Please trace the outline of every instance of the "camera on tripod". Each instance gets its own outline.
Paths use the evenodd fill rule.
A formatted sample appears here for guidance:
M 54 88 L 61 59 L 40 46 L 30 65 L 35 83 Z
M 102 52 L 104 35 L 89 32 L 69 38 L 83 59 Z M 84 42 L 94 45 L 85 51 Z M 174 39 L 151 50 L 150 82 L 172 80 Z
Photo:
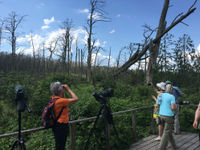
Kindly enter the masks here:
M 31 111 L 27 104 L 26 105 L 26 100 L 27 100 L 25 96 L 25 90 L 23 86 L 21 85 L 17 85 L 15 89 L 15 92 L 16 96 L 15 101 L 17 105 L 17 108 L 18 112 L 22 112 L 26 110 L 25 109 L 26 107 L 29 113 Z
M 114 93 L 114 90 L 111 88 L 107 88 L 109 89 L 106 89 L 102 92 L 98 94 L 95 92 L 94 91 L 93 95 L 97 101 L 101 103 L 102 104 L 106 104 L 107 103 L 107 99 L 108 97 L 112 97 Z
M 26 147 L 25 146 L 24 141 L 21 137 L 21 112 L 25 111 L 26 107 L 27 108 L 28 112 L 32 112 L 31 111 L 27 104 L 26 103 L 27 98 L 25 96 L 25 90 L 23 86 L 21 85 L 17 85 L 15 88 L 15 92 L 16 96 L 15 101 L 17 105 L 18 115 L 18 139 L 15 140 L 12 146 L 11 150 L 14 150 L 15 147 L 19 148 L 19 150 L 26 150 Z M 20 147 L 17 147 L 18 146 Z
M 86 143 L 85 148 L 84 150 L 87 150 L 88 148 L 89 143 L 91 135 L 93 134 L 94 130 L 96 127 L 97 122 L 101 114 L 102 114 L 102 115 L 104 122 L 104 126 L 106 134 L 106 148 L 107 150 L 110 149 L 109 141 L 110 141 L 109 133 L 107 132 L 109 132 L 108 125 L 112 125 L 116 136 L 117 136 L 118 141 L 120 141 L 119 138 L 119 136 L 115 127 L 112 114 L 111 111 L 108 101 L 108 98 L 113 96 L 114 92 L 115 91 L 111 88 L 107 88 L 109 89 L 106 89 L 100 93 L 98 95 L 95 91 L 93 94 L 93 95 L 97 101 L 101 103 L 102 104 L 100 110 L 99 108 L 99 112 L 96 118 L 93 126 L 91 130 L 90 131 L 88 139 Z
M 188 101 L 179 101 L 179 105 L 189 105 L 191 103 Z

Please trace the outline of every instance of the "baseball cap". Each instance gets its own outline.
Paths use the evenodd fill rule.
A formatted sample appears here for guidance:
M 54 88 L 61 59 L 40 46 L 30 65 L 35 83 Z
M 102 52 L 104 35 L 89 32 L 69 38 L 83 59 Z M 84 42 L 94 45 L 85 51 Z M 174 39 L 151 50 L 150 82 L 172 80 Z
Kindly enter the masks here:
M 165 82 L 167 86 L 167 84 L 172 84 L 172 82 L 168 80 Z

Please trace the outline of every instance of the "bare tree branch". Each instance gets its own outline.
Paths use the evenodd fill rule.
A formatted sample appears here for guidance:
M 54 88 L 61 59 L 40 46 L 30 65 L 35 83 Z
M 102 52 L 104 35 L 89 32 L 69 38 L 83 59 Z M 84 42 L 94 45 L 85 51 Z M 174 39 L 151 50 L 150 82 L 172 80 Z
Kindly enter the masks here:
M 138 61 L 146 52 L 149 49 L 150 43 L 148 44 L 144 47 L 140 53 L 137 50 L 136 52 L 129 60 L 120 67 L 114 75 L 116 76 L 120 74 L 120 73 L 125 71 L 132 65 Z M 159 40 L 168 32 L 179 23 L 186 18 L 196 10 L 196 8 L 193 8 L 183 15 L 177 20 L 168 27 L 165 30 L 165 31 L 153 40 L 153 43 L 155 43 Z
M 182 14 L 183 16 L 183 12 L 179 14 L 174 18 L 174 19 L 171 24 L 175 22 L 177 18 L 181 16 Z
M 194 2 L 188 10 L 189 11 L 194 7 L 198 0 L 195 0 Z
M 189 26 L 189 25 L 183 22 L 179 22 L 187 26 Z
M 10 41 L 10 45 L 12 46 L 12 55 L 15 55 L 16 49 L 16 43 L 17 35 L 16 31 L 18 27 L 22 22 L 24 20 L 25 16 L 19 16 L 15 13 L 17 12 L 11 12 L 7 18 L 5 20 L 5 30 L 7 30 L 10 35 L 8 38 L 8 41 Z

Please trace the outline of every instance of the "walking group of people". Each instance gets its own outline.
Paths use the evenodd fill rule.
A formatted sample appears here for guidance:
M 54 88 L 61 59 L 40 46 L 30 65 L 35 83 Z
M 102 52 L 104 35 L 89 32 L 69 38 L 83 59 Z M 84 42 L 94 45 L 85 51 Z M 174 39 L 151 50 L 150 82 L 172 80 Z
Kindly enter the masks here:
M 178 98 L 179 96 L 183 96 L 183 94 L 179 88 L 175 86 L 172 85 L 172 82 L 168 81 L 164 82 L 161 82 L 156 84 L 156 88 L 151 84 L 154 89 L 158 95 L 157 94 L 157 99 L 154 95 L 153 98 L 156 102 L 157 114 L 156 119 L 157 125 L 158 123 L 159 134 L 157 138 L 154 140 L 160 140 L 159 150 L 166 150 L 168 143 L 169 142 L 170 142 L 173 150 L 177 149 L 176 148 L 175 140 L 174 139 L 172 133 L 174 128 L 174 133 L 176 134 L 180 134 L 179 114 L 179 103 Z
M 184 95 L 178 87 L 172 85 L 172 82 L 168 81 L 165 82 L 161 82 L 156 84 L 155 88 L 151 82 L 151 85 L 154 89 L 158 95 L 157 94 L 157 99 L 154 95 L 152 98 L 156 101 L 155 108 L 156 108 L 154 113 L 157 115 L 154 115 L 154 116 L 158 125 L 158 137 L 154 139 L 156 140 L 160 140 L 159 150 L 166 150 L 167 148 L 168 142 L 170 142 L 173 150 L 176 150 L 176 146 L 175 141 L 172 134 L 174 131 L 174 134 L 179 134 L 181 133 L 180 129 L 179 118 L 179 104 L 178 97 L 182 97 Z M 199 117 L 200 119 L 200 103 L 196 111 L 193 126 L 195 128 L 197 128 Z

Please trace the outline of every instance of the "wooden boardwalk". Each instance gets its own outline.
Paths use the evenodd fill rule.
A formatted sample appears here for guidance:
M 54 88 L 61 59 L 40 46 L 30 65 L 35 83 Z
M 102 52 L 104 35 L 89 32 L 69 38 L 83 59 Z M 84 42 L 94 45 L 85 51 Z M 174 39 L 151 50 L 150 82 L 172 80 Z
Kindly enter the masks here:
M 177 146 L 177 150 L 200 150 L 200 146 L 199 137 L 197 133 L 185 133 L 185 132 L 178 135 L 174 135 L 174 138 Z M 157 137 L 156 135 L 152 135 L 139 141 L 135 143 L 130 146 L 129 150 L 158 150 L 158 147 L 160 142 L 153 140 Z M 170 146 L 170 144 L 168 144 L 168 146 L 167 150 L 172 150 Z

